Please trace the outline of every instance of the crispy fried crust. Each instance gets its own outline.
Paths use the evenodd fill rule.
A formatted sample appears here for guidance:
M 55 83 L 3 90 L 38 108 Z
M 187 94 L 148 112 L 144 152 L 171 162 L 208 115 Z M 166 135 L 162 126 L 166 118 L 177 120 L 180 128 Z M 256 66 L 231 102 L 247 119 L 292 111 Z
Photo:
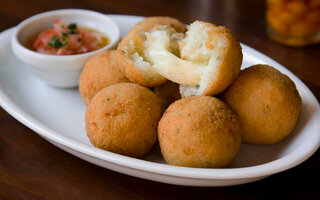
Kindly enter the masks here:
M 158 129 L 158 138 L 162 154 L 168 164 L 189 167 L 224 167 L 230 163 L 234 158 L 238 151 L 241 143 L 241 137 L 239 121 L 238 117 L 234 113 L 225 103 L 213 97 L 205 96 L 194 96 L 181 99 L 170 105 L 159 122 Z
M 119 44 L 117 49 L 118 53 L 117 58 L 119 64 L 121 64 L 124 73 L 129 80 L 147 87 L 152 87 L 160 85 L 166 82 L 167 79 L 160 75 L 159 75 L 153 79 L 147 79 L 145 74 L 131 61 L 126 57 L 122 51 L 124 48 L 124 46 L 129 46 L 130 41 L 134 41 L 137 44 L 142 45 L 144 38 L 141 34 L 141 32 L 150 32 L 155 25 L 165 25 L 169 27 L 174 28 L 177 32 L 182 33 L 186 31 L 186 27 L 183 23 L 176 19 L 169 17 L 148 17 L 143 20 L 134 26 L 131 30 L 123 39 Z
M 242 134 L 242 140 L 247 143 L 258 144 L 274 144 L 286 138 L 293 130 L 298 120 L 301 111 L 302 101 L 300 96 L 293 81 L 288 77 L 272 67 L 267 65 L 256 65 L 251 67 L 244 69 L 230 87 L 226 91 L 223 95 L 224 101 L 237 113 L 240 118 Z
M 119 67 L 116 62 L 116 50 L 111 51 L 107 50 L 98 53 L 89 58 L 85 65 L 80 77 L 79 82 L 79 91 L 85 104 L 88 105 L 95 94 L 105 87 L 118 83 L 125 82 L 130 82 L 121 71 Z
M 225 38 L 228 43 L 226 51 L 224 56 L 218 69 L 217 73 L 210 75 L 212 78 L 208 84 L 203 94 L 204 95 L 215 95 L 220 93 L 226 89 L 235 79 L 238 75 L 240 71 L 241 66 L 243 57 L 241 48 L 240 44 L 232 34 L 230 30 L 225 27 L 221 26 L 216 26 L 210 23 L 200 22 L 207 25 L 210 29 L 208 34 L 214 34 L 221 38 Z
M 161 100 L 151 91 L 149 89 L 134 83 L 120 83 L 107 87 L 96 94 L 87 108 L 85 118 L 87 134 L 92 144 L 97 147 L 105 150 L 133 157 L 141 157 L 151 149 L 157 139 L 157 125 L 162 113 L 162 107 Z

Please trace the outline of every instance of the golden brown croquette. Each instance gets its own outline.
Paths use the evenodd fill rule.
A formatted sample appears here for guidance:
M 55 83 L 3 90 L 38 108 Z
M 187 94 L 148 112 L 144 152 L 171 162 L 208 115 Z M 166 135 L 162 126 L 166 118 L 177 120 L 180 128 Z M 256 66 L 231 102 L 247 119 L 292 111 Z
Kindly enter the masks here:
M 162 154 L 168 164 L 189 167 L 202 167 L 217 168 L 224 167 L 230 163 L 234 158 L 238 151 L 241 143 L 241 137 L 239 120 L 235 113 L 223 102 L 213 97 L 205 96 L 194 96 L 181 99 L 171 104 L 165 112 L 160 121 L 158 127 L 158 138 Z
M 79 81 L 79 91 L 85 104 L 88 105 L 95 94 L 105 87 L 118 83 L 125 82 L 130 82 L 121 71 L 118 64 L 116 62 L 116 50 L 105 50 L 94 55 L 88 59 L 82 72 Z
M 293 130 L 298 120 L 301 111 L 302 101 L 300 96 L 293 81 L 288 77 L 272 67 L 267 65 L 255 65 L 241 71 L 239 76 L 225 92 L 222 98 L 237 114 L 240 118 L 241 129 L 242 133 L 242 140 L 247 143 L 258 144 L 274 144 L 286 138 Z
M 116 153 L 133 157 L 141 157 L 149 151 L 157 140 L 157 125 L 162 113 L 162 107 L 161 100 L 151 91 L 149 89 L 134 83 L 120 83 L 107 87 L 96 94 L 87 108 L 85 118 L 87 134 L 92 144 L 97 147 L 102 149 Z

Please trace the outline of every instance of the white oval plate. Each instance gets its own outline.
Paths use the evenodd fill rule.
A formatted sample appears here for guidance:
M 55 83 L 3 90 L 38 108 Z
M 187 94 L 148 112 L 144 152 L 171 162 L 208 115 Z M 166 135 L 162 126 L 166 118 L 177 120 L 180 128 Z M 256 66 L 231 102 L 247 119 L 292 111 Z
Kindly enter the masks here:
M 288 169 L 300 164 L 312 155 L 318 149 L 320 142 L 320 109 L 318 101 L 305 84 L 292 73 L 278 63 L 248 46 L 242 44 L 244 57 L 243 68 L 254 64 L 261 63 L 269 64 L 286 74 L 295 82 L 303 101 L 301 117 L 293 133 L 286 139 L 280 143 L 273 145 L 254 145 L 242 144 L 240 151 L 233 163 L 227 169 L 204 169 L 170 166 L 165 163 L 157 146 L 144 159 L 137 159 L 124 156 L 98 149 L 91 145 L 85 133 L 84 122 L 85 106 L 82 101 L 77 89 L 59 89 L 48 86 L 33 75 L 26 66 L 17 60 L 12 53 L 10 45 L 10 38 L 14 29 L 10 29 L 0 34 L 0 104 L 8 113 L 47 140 L 64 150 L 80 158 L 105 168 L 129 175 L 160 182 L 180 185 L 201 186 L 218 186 L 233 185 L 251 182 Z M 142 19 L 141 17 L 120 15 L 109 15 L 113 20 L 118 23 L 123 37 L 135 23 Z

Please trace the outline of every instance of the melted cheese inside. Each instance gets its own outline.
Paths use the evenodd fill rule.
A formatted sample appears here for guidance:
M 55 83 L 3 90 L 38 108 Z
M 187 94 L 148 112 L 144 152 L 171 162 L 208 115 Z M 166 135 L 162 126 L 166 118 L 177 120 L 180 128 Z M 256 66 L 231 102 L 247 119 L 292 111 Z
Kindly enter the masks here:
M 225 39 L 210 33 L 208 26 L 203 23 L 196 21 L 190 25 L 185 37 L 181 39 L 177 39 L 177 37 L 167 29 L 158 30 L 154 30 L 145 33 L 146 39 L 144 43 L 145 47 L 144 54 L 145 58 L 151 63 L 151 66 L 155 71 L 173 82 L 180 84 L 180 93 L 184 96 L 200 95 L 203 94 L 207 87 L 209 82 L 215 79 L 218 68 L 224 56 L 227 43 Z M 179 55 L 173 54 L 175 48 L 180 49 Z
M 180 84 L 180 92 L 183 97 L 204 94 L 208 87 L 209 83 L 215 82 L 217 78 L 217 73 L 219 73 L 219 67 L 224 58 L 228 44 L 227 39 L 215 33 L 213 28 L 202 22 L 196 21 L 190 25 L 186 34 L 178 33 L 168 27 L 162 25 L 156 27 L 149 32 L 141 32 L 138 40 L 132 41 L 126 46 L 122 50 L 125 56 L 135 64 L 148 80 L 156 79 L 160 76 L 170 80 L 173 82 Z
M 168 31 L 164 30 L 156 30 L 146 34 L 146 39 L 145 46 L 147 47 L 144 53 L 145 57 L 152 63 L 152 67 L 160 74 L 168 79 L 172 81 L 180 84 L 191 85 L 195 85 L 199 83 L 200 79 L 200 73 L 197 69 L 204 66 L 200 64 L 193 63 L 189 61 L 181 59 L 172 53 L 171 54 L 170 50 L 175 43 L 176 47 L 178 45 L 176 41 L 171 41 L 175 39 L 172 37 Z

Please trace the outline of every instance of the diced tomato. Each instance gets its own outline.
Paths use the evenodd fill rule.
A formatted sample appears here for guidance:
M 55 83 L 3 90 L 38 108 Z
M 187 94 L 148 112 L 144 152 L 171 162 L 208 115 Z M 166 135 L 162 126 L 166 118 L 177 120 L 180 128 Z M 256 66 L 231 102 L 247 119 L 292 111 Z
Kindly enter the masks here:
M 74 50 L 80 49 L 82 45 L 81 40 L 82 42 L 81 34 L 70 34 L 68 40 L 68 47 L 66 48 Z
M 54 20 L 54 24 L 53 26 L 55 31 L 60 34 L 63 32 L 67 33 L 68 32 L 67 25 L 63 23 L 60 19 L 56 19 Z
M 99 44 L 100 45 L 102 41 L 101 40 L 101 34 L 93 32 L 88 33 L 84 32 L 82 35 L 83 41 L 83 45 L 87 47 L 89 50 L 90 51 L 94 50 L 99 48 Z
M 58 35 L 57 34 L 54 29 L 49 29 L 42 32 L 41 32 L 35 41 L 33 45 L 36 51 L 44 53 L 47 51 L 54 52 L 53 47 L 47 45 L 48 43 L 54 35 Z
M 103 35 L 98 32 L 90 31 L 81 28 L 77 28 L 75 24 L 68 25 L 63 23 L 60 19 L 54 19 L 53 29 L 48 29 L 41 32 L 33 44 L 34 49 L 38 52 L 49 54 L 62 55 L 68 55 L 79 54 L 88 52 L 93 51 L 101 47 L 101 44 L 103 44 Z M 74 25 L 71 31 L 70 29 L 70 25 Z

